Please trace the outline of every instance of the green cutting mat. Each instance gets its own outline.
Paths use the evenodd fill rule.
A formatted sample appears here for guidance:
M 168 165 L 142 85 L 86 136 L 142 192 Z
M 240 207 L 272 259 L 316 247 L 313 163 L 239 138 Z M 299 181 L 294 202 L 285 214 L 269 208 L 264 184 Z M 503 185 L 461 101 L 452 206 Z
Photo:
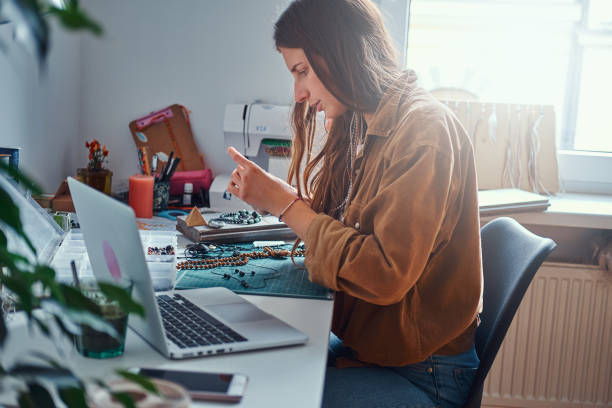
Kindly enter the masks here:
M 296 263 L 299 267 L 295 266 L 290 258 L 280 259 L 263 258 L 259 259 L 252 259 L 244 266 L 225 266 L 212 269 L 182 270 L 178 272 L 177 277 L 176 289 L 187 289 L 223 286 L 239 294 L 260 295 L 267 295 L 302 298 L 333 299 L 333 291 L 308 280 L 308 272 L 303 267 L 303 257 L 295 257 Z M 242 244 L 238 244 L 237 249 L 241 252 L 253 251 L 253 246 L 246 247 Z M 241 284 L 243 280 L 248 284 L 247 288 Z M 244 273 L 244 276 L 240 276 L 236 269 Z M 224 278 L 223 274 L 228 274 L 230 278 Z M 285 246 L 289 250 L 292 246 Z M 262 248 L 255 248 L 256 251 Z

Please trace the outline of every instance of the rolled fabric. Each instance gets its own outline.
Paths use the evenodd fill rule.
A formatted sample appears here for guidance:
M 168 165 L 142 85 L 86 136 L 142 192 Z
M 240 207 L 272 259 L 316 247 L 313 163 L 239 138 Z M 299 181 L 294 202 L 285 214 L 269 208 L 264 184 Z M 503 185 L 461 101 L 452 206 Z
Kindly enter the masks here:
M 154 177 L 138 174 L 136 174 L 129 177 L 129 204 L 134 210 L 136 217 L 143 218 L 152 218 L 153 212 L 153 197 Z

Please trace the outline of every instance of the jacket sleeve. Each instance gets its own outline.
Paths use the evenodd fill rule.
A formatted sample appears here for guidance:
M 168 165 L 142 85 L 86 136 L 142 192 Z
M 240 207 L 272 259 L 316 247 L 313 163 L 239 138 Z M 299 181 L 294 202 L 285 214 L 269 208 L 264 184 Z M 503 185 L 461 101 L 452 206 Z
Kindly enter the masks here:
M 337 291 L 343 291 L 355 297 L 374 304 L 389 305 L 400 301 L 415 284 L 421 275 L 434 249 L 438 232 L 443 221 L 450 189 L 453 164 L 452 156 L 441 153 L 435 146 L 424 145 L 402 152 L 400 148 L 387 159 L 378 192 L 372 200 L 364 204 L 358 216 L 361 225 L 368 224 L 370 233 L 364 234 L 352 226 L 348 226 L 324 214 L 317 215 L 309 227 L 305 237 L 306 253 L 305 263 L 312 281 Z

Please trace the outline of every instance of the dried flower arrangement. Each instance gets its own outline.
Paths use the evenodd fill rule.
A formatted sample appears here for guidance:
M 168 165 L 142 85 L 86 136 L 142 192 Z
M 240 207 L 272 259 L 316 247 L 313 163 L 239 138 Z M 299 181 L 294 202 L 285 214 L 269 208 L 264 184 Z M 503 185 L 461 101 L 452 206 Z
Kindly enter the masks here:
M 88 168 L 92 170 L 102 169 L 103 168 L 109 152 L 104 144 L 102 147 L 97 139 L 93 139 L 92 143 L 88 142 L 85 143 L 85 147 L 89 149 L 89 153 L 88 158 L 89 160 L 88 164 Z

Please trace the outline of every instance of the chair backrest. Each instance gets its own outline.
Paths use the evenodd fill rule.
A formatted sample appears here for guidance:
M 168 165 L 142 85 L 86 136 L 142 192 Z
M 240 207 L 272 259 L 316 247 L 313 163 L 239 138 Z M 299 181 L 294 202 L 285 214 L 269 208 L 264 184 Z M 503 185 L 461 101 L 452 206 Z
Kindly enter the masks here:
M 553 240 L 535 235 L 522 226 L 516 220 L 506 217 L 500 217 L 486 224 L 481 230 L 484 283 L 483 296 L 483 311 L 480 316 L 481 322 L 476 333 L 476 349 L 480 363 L 465 407 L 480 407 L 484 382 L 519 305 L 536 272 L 556 245 Z

